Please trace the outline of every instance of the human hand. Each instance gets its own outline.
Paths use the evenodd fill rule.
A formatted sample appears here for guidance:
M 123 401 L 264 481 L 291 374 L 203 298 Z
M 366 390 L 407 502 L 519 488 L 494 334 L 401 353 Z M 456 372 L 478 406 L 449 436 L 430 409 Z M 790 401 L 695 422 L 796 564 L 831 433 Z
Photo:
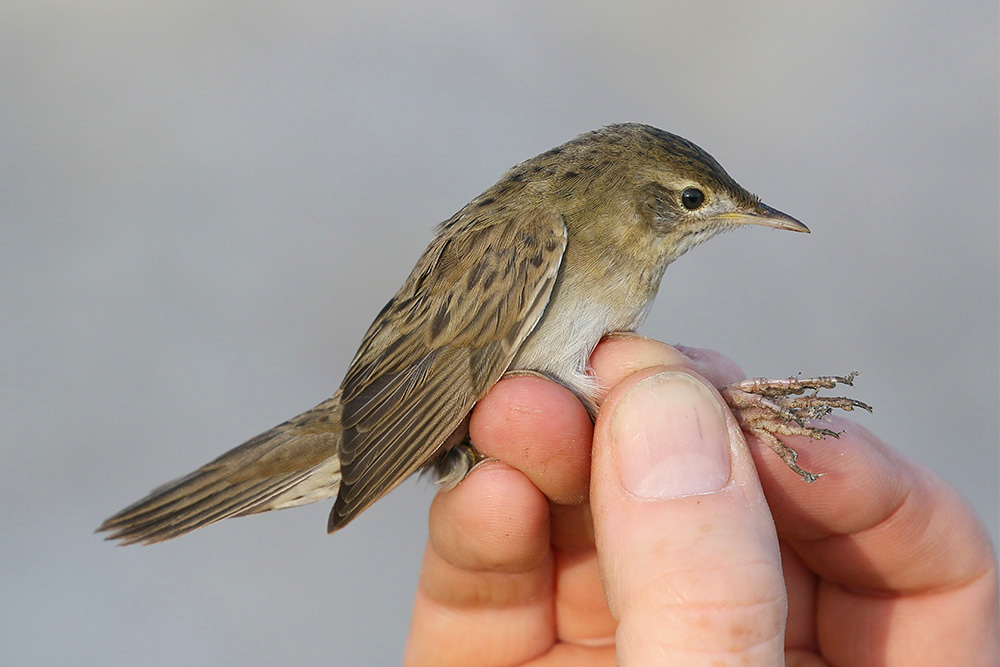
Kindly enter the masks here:
M 406 664 L 463 665 L 713 664 L 997 665 L 998 617 L 996 560 L 981 522 L 954 490 L 850 421 L 830 420 L 841 439 L 794 443 L 812 467 L 827 474 L 818 484 L 803 485 L 768 448 L 751 440 L 750 448 L 714 388 L 743 378 L 738 368 L 719 354 L 700 350 L 677 350 L 646 339 L 615 337 L 600 344 L 591 361 L 608 392 L 595 425 L 570 391 L 537 377 L 504 378 L 477 407 L 470 424 L 472 439 L 483 453 L 499 460 L 482 463 L 454 490 L 438 495 L 431 509 L 429 541 L 416 598 Z

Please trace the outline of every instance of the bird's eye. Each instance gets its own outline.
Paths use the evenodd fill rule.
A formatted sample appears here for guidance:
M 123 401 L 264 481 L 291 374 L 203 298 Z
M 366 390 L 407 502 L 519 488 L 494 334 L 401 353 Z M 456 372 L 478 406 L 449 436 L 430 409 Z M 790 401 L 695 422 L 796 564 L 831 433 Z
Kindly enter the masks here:
M 691 187 L 684 190 L 681 194 L 681 201 L 684 207 L 689 210 L 695 210 L 701 207 L 705 200 L 705 195 L 700 189 Z

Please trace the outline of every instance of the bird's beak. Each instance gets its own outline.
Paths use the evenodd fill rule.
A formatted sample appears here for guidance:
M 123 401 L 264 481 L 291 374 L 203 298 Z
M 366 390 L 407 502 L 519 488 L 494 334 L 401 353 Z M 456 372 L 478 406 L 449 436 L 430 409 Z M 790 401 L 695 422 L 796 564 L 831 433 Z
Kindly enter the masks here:
M 803 223 L 788 215 L 763 203 L 759 203 L 753 210 L 728 213 L 717 216 L 722 220 L 734 224 L 752 224 L 784 230 L 808 233 L 811 231 Z

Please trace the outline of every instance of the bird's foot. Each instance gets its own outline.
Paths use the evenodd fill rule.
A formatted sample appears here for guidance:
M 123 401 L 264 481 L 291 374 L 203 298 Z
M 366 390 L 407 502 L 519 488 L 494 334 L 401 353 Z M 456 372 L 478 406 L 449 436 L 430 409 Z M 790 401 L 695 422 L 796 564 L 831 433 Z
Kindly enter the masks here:
M 815 482 L 821 475 L 804 470 L 797 465 L 798 452 L 780 440 L 779 436 L 802 435 L 816 440 L 830 436 L 838 438 L 840 433 L 809 423 L 827 415 L 835 409 L 851 411 L 856 408 L 873 411 L 868 404 L 846 397 L 827 397 L 818 395 L 819 389 L 831 389 L 840 384 L 851 386 L 858 373 L 853 372 L 844 377 L 824 376 L 803 379 L 794 377 L 778 380 L 759 378 L 749 379 L 726 386 L 720 390 L 742 428 L 768 444 L 783 461 L 807 483 Z

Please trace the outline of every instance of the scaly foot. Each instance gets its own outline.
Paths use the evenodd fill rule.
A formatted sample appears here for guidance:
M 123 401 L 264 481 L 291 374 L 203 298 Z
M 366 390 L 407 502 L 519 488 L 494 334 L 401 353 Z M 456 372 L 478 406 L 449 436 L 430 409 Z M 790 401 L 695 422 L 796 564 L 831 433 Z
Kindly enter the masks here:
M 720 390 L 743 429 L 757 436 L 774 450 L 789 467 L 809 483 L 815 482 L 821 475 L 803 470 L 797 463 L 798 453 L 780 440 L 778 436 L 802 435 L 815 439 L 822 439 L 829 436 L 837 438 L 841 433 L 810 425 L 810 421 L 820 419 L 838 408 L 847 411 L 859 408 L 871 412 L 872 408 L 864 403 L 847 397 L 823 397 L 818 395 L 819 389 L 831 389 L 840 384 L 851 386 L 858 373 L 853 372 L 845 377 L 825 376 L 804 379 L 794 378 L 779 380 L 755 378 L 732 384 Z

